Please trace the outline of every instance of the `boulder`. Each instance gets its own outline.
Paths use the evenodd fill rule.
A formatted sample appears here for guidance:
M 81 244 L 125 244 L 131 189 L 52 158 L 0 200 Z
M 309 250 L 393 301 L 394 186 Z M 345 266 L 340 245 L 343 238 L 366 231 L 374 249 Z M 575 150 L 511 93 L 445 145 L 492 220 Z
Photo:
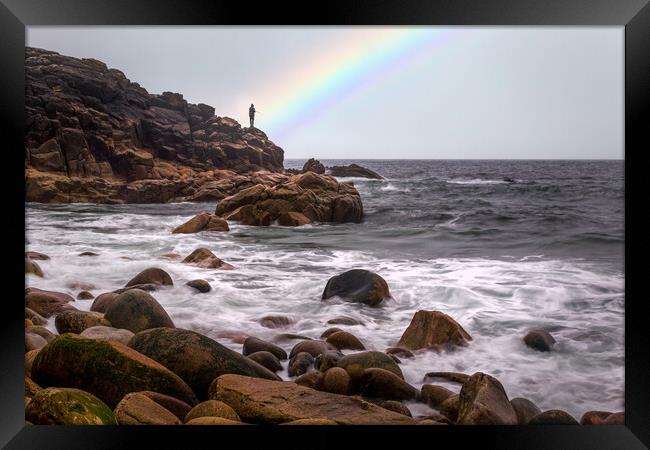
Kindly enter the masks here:
M 82 333 L 85 329 L 96 326 L 109 326 L 112 324 L 107 320 L 105 319 L 103 314 L 90 311 L 65 311 L 55 316 L 55 326 L 59 334 L 68 333 L 73 333 L 78 334 Z
M 42 390 L 42 388 L 27 376 L 25 376 L 24 379 L 24 385 L 25 389 L 24 393 L 25 397 L 31 398 L 38 392 Z
M 138 274 L 127 283 L 124 287 L 131 287 L 136 285 L 145 284 L 155 284 L 163 286 L 173 286 L 173 282 L 169 274 L 160 268 L 153 267 L 144 270 Z
M 365 350 L 365 346 L 361 342 L 360 340 L 350 333 L 345 331 L 339 331 L 327 336 L 326 343 L 330 344 L 334 347 L 339 350 L 347 349 L 356 350 Z
M 89 251 L 85 251 L 81 253 L 77 256 L 83 256 L 81 257 L 88 256 L 92 257 L 99 256 L 97 253 Z
M 352 164 L 345 166 L 335 166 L 328 168 L 327 173 L 332 176 L 337 177 L 357 177 L 373 179 L 383 179 L 383 177 L 375 172 L 369 169 L 363 167 L 356 164 Z
M 239 421 L 235 421 L 221 417 L 205 416 L 207 417 L 199 417 L 186 422 L 186 425 L 211 425 L 209 426 L 218 425 L 248 425 Z
M 33 325 L 25 328 L 25 333 L 30 333 L 38 335 L 43 338 L 48 342 L 55 338 L 56 335 L 50 331 L 50 330 L 43 326 Z
M 31 377 L 32 376 L 31 371 L 33 364 L 34 361 L 36 357 L 40 351 L 40 349 L 35 349 L 29 351 L 25 353 L 25 375 L 29 377 Z
M 352 382 L 350 377 L 344 369 L 337 367 L 333 367 L 329 369 L 319 378 L 315 388 L 320 391 L 322 391 L 336 394 L 347 395 L 352 392 Z
M 248 337 L 244 342 L 242 351 L 243 355 L 247 356 L 257 352 L 264 351 L 269 352 L 274 355 L 277 359 L 282 360 L 287 360 L 287 353 L 283 349 L 276 345 L 258 338 L 254 337 Z
M 77 300 L 87 300 L 94 299 L 94 295 L 91 292 L 87 291 L 81 291 L 77 296 Z
M 187 282 L 186 285 L 191 287 L 195 289 L 201 293 L 205 293 L 210 292 L 212 288 L 211 287 L 209 283 L 205 280 L 201 279 L 195 279 L 197 280 L 192 280 Z
M 318 371 L 324 372 L 333 367 L 337 367 L 338 361 L 345 355 L 339 351 L 328 351 L 317 356 L 314 361 L 314 366 Z
M 43 271 L 42 270 L 38 264 L 34 261 L 26 257 L 25 262 L 25 273 L 28 274 L 33 274 L 39 277 L 43 277 L 44 275 Z
M 291 358 L 299 353 L 304 352 L 309 353 L 312 357 L 316 357 L 321 354 L 326 352 L 330 349 L 327 344 L 323 341 L 315 340 L 308 340 L 297 343 L 292 349 L 289 355 L 290 359 Z
M 408 417 L 412 417 L 412 414 L 408 407 L 403 404 L 402 402 L 393 400 L 387 400 L 385 401 L 381 401 L 377 403 L 377 405 L 388 410 L 404 415 Z
M 46 319 L 42 316 L 31 309 L 27 307 L 25 309 L 25 319 L 26 319 L 30 320 L 33 324 L 39 326 L 46 325 L 47 323 L 47 319 Z
M 106 309 L 104 316 L 115 328 L 120 328 L 129 330 L 135 333 L 152 328 L 163 327 L 174 328 L 174 324 L 162 306 L 150 295 L 146 292 L 139 289 L 131 289 L 122 293 L 111 302 Z
M 404 378 L 402 371 L 394 360 L 390 356 L 378 351 L 367 351 L 348 355 L 343 357 L 338 361 L 337 366 L 345 369 L 350 375 L 354 382 L 361 379 L 362 374 L 366 369 L 375 368 L 383 369 L 393 373 L 403 380 Z
M 460 401 L 460 395 L 456 394 L 451 396 L 441 403 L 438 408 L 440 412 L 443 416 L 447 418 L 453 423 L 457 422 L 458 418 Z
M 26 252 L 25 253 L 25 257 L 26 259 L 37 260 L 50 260 L 50 257 L 46 254 L 33 251 L 28 251 Z
M 197 405 L 189 411 L 184 419 L 185 423 L 197 418 L 204 417 L 219 417 L 239 422 L 241 421 L 240 417 L 237 414 L 229 405 L 217 400 L 207 400 Z
M 277 372 L 283 369 L 279 359 L 273 354 L 267 351 L 259 351 L 254 353 L 247 355 L 250 359 L 261 365 L 266 368 L 272 372 Z
M 285 327 L 289 325 L 294 322 L 288 317 L 279 315 L 268 315 L 261 318 L 259 322 L 263 327 L 273 329 Z
M 277 219 L 278 225 L 291 227 L 298 226 L 306 225 L 312 222 L 308 217 L 301 213 L 293 211 L 284 212 L 279 215 Z
M 580 425 L 598 425 L 603 424 L 606 419 L 613 413 L 604 411 L 589 411 L 584 413 L 580 420 Z M 542 411 L 538 411 L 535 415 L 539 414 Z
M 205 248 L 198 248 L 185 258 L 182 262 L 188 264 L 192 264 L 202 268 L 214 268 L 231 269 L 234 267 L 229 264 L 223 261 L 217 257 L 209 250 Z
M 209 385 L 217 377 L 223 374 L 238 374 L 275 380 L 281 379 L 272 372 L 259 364 L 205 336 L 189 330 L 170 328 L 154 328 L 137 333 L 129 343 L 129 347 L 165 366 L 183 379 L 194 391 L 201 400 L 206 398 Z
M 453 372 L 428 372 L 425 377 L 428 379 L 441 379 L 452 382 L 463 384 L 469 380 L 470 376 L 466 374 Z
M 330 335 L 340 331 L 344 331 L 342 329 L 334 327 L 332 327 L 323 332 L 320 337 L 321 339 L 325 339 L 330 336 Z
M 171 233 L 196 233 L 202 231 L 229 231 L 229 227 L 227 221 L 221 218 L 206 212 L 202 212 L 176 228 Z
M 353 302 L 362 303 L 371 306 L 378 306 L 385 299 L 391 296 L 388 286 L 385 280 L 377 274 L 366 270 L 358 269 L 353 269 L 333 277 L 328 280 L 321 299 L 325 300 L 336 296 Z
M 523 425 L 527 424 L 532 418 L 542 412 L 534 403 L 529 400 L 524 398 L 519 397 L 509 400 L 517 416 L 518 424 Z
M 115 298 L 117 298 L 119 294 L 114 292 L 109 292 L 107 293 L 103 293 L 99 295 L 94 299 L 93 303 L 90 308 L 90 312 L 91 311 L 102 313 L 105 313 L 107 308 L 109 304 L 113 302 Z
M 167 395 L 152 391 L 141 391 L 139 394 L 146 396 L 176 416 L 181 422 L 192 408 L 192 407 L 186 403 L 176 398 Z
M 424 384 L 421 389 L 421 398 L 423 402 L 427 404 L 433 408 L 438 408 L 440 404 L 450 397 L 456 394 L 454 392 L 442 386 L 428 384 Z
M 324 174 L 325 172 L 325 167 L 320 161 L 313 159 L 315 158 L 310 158 L 303 166 L 302 171 L 303 173 L 309 171 L 313 172 L 317 174 Z
M 47 345 L 48 342 L 44 338 L 37 334 L 33 333 L 25 333 L 25 353 L 34 350 L 40 349 Z
M 197 403 L 196 397 L 188 385 L 178 376 L 162 365 L 140 353 L 118 342 L 87 339 L 70 334 L 58 336 L 38 353 L 33 363 L 31 373 L 33 381 L 44 387 L 57 386 L 75 387 L 89 392 L 98 397 L 110 407 L 114 408 L 123 397 L 130 392 L 150 390 L 169 395 L 192 405 Z
M 610 415 L 604 420 L 603 424 L 606 425 L 625 425 L 625 413 L 623 412 L 618 412 Z
M 115 341 L 127 345 L 130 340 L 134 335 L 134 333 L 126 329 L 120 329 L 102 325 L 97 325 L 84 329 L 79 335 L 82 337 L 88 339 L 95 339 Z
M 399 357 L 408 358 L 413 358 L 415 355 L 409 350 L 405 348 L 401 347 L 391 347 L 387 349 L 386 348 L 385 353 L 389 355 L 394 355 Z
M 281 423 L 280 426 L 287 425 L 304 425 L 310 426 L 333 425 L 339 425 L 336 421 L 328 419 L 318 418 L 314 418 L 312 419 L 300 419 L 288 422 Z
M 292 377 L 302 375 L 308 372 L 313 365 L 314 359 L 312 355 L 306 352 L 300 352 L 291 357 L 288 366 L 288 375 Z
M 210 398 L 221 401 L 232 407 L 243 420 L 252 423 L 264 423 L 275 424 L 302 419 L 329 419 L 341 424 L 379 424 L 383 425 L 400 424 L 415 424 L 414 420 L 364 401 L 356 397 L 321 392 L 291 382 L 273 381 L 235 375 L 223 375 L 215 380 L 210 387 Z
M 518 421 L 516 413 L 510 402 L 502 385 L 497 379 L 489 375 L 479 372 L 473 375 L 463 385 L 460 392 L 458 420 L 458 424 L 473 425 L 516 425 Z
M 110 408 L 97 397 L 88 392 L 73 388 L 50 387 L 36 392 L 27 406 L 25 412 L 25 419 L 36 425 L 118 425 Z
M 536 415 L 529 420 L 527 424 L 530 425 L 579 425 L 578 421 L 565 411 L 559 410 L 548 410 Z
M 299 385 L 314 389 L 318 386 L 323 375 L 323 373 L 316 371 L 311 371 L 299 376 L 293 381 Z
M 553 347 L 556 342 L 552 335 L 544 330 L 540 329 L 533 329 L 528 332 L 523 339 L 525 344 L 529 347 L 535 350 L 540 351 L 552 351 Z
M 358 325 L 363 325 L 363 322 L 353 318 L 345 316 L 339 316 L 334 318 L 327 321 L 327 324 L 340 325 L 347 325 L 351 326 Z
M 45 318 L 48 318 L 54 315 L 67 310 L 73 310 L 76 309 L 67 303 L 76 301 L 73 297 L 67 294 L 58 292 L 48 291 L 30 287 L 25 289 L 25 306 Z
M 398 342 L 398 346 L 405 347 L 411 350 L 423 349 L 440 346 L 466 345 L 472 338 L 456 321 L 449 316 L 439 311 L 427 311 L 421 310 L 416 312 L 411 322 Z
M 419 394 L 418 390 L 406 382 L 400 377 L 390 371 L 378 368 L 368 368 L 362 372 L 359 383 L 359 390 L 362 395 L 366 397 L 378 398 L 392 400 L 410 400 L 418 398 Z
M 138 392 L 133 392 L 126 395 L 115 407 L 114 414 L 119 425 L 175 425 L 182 423 L 175 415 L 148 397 Z

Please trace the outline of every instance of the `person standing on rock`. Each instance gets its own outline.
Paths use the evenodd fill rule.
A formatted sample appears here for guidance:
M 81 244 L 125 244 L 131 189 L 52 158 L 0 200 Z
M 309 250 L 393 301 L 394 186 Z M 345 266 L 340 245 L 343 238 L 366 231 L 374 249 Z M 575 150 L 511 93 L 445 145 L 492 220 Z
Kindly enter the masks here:
M 251 104 L 249 111 L 250 127 L 253 128 L 254 128 L 254 118 L 256 110 L 255 109 L 254 104 Z

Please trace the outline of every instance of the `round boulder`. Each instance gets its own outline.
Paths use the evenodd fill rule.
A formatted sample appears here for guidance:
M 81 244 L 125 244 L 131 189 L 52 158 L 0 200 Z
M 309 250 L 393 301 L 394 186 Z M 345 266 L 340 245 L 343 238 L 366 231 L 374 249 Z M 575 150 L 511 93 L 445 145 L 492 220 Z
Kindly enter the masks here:
M 218 400 L 208 400 L 197 405 L 189 411 L 184 420 L 185 423 L 201 417 L 219 417 L 240 422 L 241 420 L 238 414 L 228 405 Z
M 365 347 L 357 337 L 350 333 L 345 331 L 339 331 L 329 335 L 326 339 L 326 343 L 330 344 L 334 347 L 339 350 L 347 349 L 354 350 L 365 350 Z
M 91 292 L 87 291 L 81 291 L 77 296 L 77 300 L 89 300 L 94 298 L 94 296 Z
M 579 425 L 579 422 L 569 414 L 567 412 L 560 410 L 548 410 L 536 415 L 528 421 L 528 425 L 541 424 L 551 424 L 574 425 Z
M 377 404 L 383 408 L 412 418 L 412 414 L 408 407 L 403 404 L 402 402 L 393 400 L 382 401 Z
M 25 353 L 35 350 L 40 349 L 47 345 L 47 341 L 41 336 L 37 334 L 33 333 L 25 333 Z
M 67 310 L 74 310 L 75 308 L 67 303 L 76 301 L 73 297 L 67 294 L 58 292 L 48 291 L 30 287 L 25 289 L 25 306 L 45 318 L 48 318 L 54 315 Z
M 291 357 L 289 362 L 288 369 L 288 375 L 293 377 L 294 376 L 299 376 L 307 373 L 312 366 L 314 361 L 314 359 L 312 355 L 306 352 L 300 352 Z
M 52 387 L 37 391 L 27 406 L 25 413 L 25 419 L 37 425 L 117 425 L 114 415 L 108 406 L 97 397 L 87 392 L 72 388 L 56 388 Z
M 89 339 L 99 339 L 115 341 L 127 345 L 130 340 L 134 335 L 134 333 L 128 330 L 115 328 L 109 326 L 97 325 L 84 329 L 80 334 L 81 337 Z
M 418 390 L 409 384 L 400 377 L 390 371 L 378 368 L 369 368 L 364 370 L 360 378 L 359 388 L 362 395 L 367 397 L 394 400 L 409 400 L 416 399 L 419 394 Z
M 181 422 L 192 408 L 192 407 L 185 402 L 173 397 L 153 391 L 141 391 L 139 393 L 149 398 L 176 416 Z
M 263 366 L 272 372 L 276 372 L 282 370 L 282 366 L 278 358 L 273 354 L 267 351 L 260 351 L 247 355 L 247 357 L 254 361 Z
M 122 293 L 111 302 L 106 309 L 104 318 L 108 320 L 113 327 L 130 330 L 135 333 L 152 328 L 163 327 L 174 328 L 174 324 L 166 312 L 156 299 L 146 292 L 139 289 L 132 289 Z
M 104 313 L 109 305 L 117 298 L 119 294 L 115 292 L 109 292 L 107 293 L 103 293 L 99 295 L 94 299 L 93 303 L 90 308 L 90 310 L 95 312 Z
M 117 405 L 114 411 L 115 417 L 119 425 L 176 425 L 181 423 L 179 419 L 169 411 L 148 397 L 138 392 L 134 392 L 126 395 Z
M 321 354 L 326 352 L 330 349 L 326 343 L 322 341 L 316 340 L 309 340 L 300 342 L 293 347 L 289 355 L 290 359 L 291 358 L 299 353 L 304 352 L 309 353 L 312 357 L 316 357 Z
M 525 344 L 529 347 L 535 350 L 540 351 L 551 351 L 553 347 L 556 342 L 551 334 L 542 329 L 534 329 L 529 331 L 523 339 Z
M 25 310 L 25 319 L 31 320 L 33 324 L 38 326 L 42 326 L 47 324 L 47 319 L 46 319 L 31 309 L 26 307 Z
M 404 378 L 402 371 L 394 360 L 388 355 L 382 352 L 372 351 L 363 352 L 347 355 L 343 357 L 338 361 L 337 366 L 345 369 L 354 381 L 359 380 L 366 369 L 373 368 L 383 369 L 393 373 L 403 380 Z
M 351 379 L 347 372 L 343 369 L 338 367 L 332 367 L 326 371 L 320 379 L 316 387 L 316 389 L 327 392 L 336 394 L 347 395 L 351 393 L 352 387 Z
M 311 371 L 299 376 L 294 380 L 296 384 L 314 389 L 320 384 L 320 380 L 323 375 L 320 371 Z
M 205 280 L 201 279 L 195 279 L 197 280 L 192 280 L 187 282 L 186 285 L 190 287 L 195 289 L 201 293 L 206 293 L 211 291 L 211 287 L 209 283 Z
M 322 295 L 322 299 L 325 300 L 335 296 L 349 300 L 353 302 L 362 303 L 371 306 L 378 306 L 385 299 L 391 296 L 386 281 L 379 275 L 370 271 L 361 269 L 354 269 L 330 278 Z
M 524 425 L 528 423 L 531 419 L 542 412 L 533 402 L 529 400 L 524 398 L 519 397 L 511 400 L 510 402 L 516 413 L 519 425 Z
M 454 395 L 454 392 L 442 386 L 428 384 L 424 384 L 421 389 L 421 398 L 423 402 L 424 402 L 433 408 L 438 408 L 441 403 L 450 397 Z
M 258 338 L 254 337 L 247 337 L 243 344 L 243 348 L 242 353 L 247 356 L 257 352 L 264 351 L 268 352 L 272 354 L 280 360 L 287 360 L 287 352 L 280 347 L 276 345 Z
M 55 316 L 55 327 L 60 334 L 67 333 L 72 333 L 79 334 L 88 328 L 96 326 L 108 326 L 112 325 L 109 321 L 105 319 L 103 314 L 95 312 L 83 311 L 65 311 Z
M 344 355 L 344 354 L 338 351 L 328 351 L 319 355 L 315 358 L 314 365 L 317 370 L 324 372 L 333 367 L 336 367 L 338 362 Z
M 153 267 L 144 270 L 138 274 L 127 283 L 124 287 L 130 287 L 135 285 L 144 284 L 149 284 L 151 283 L 159 285 L 168 286 L 173 286 L 173 282 L 169 274 L 163 270 L 159 268 Z

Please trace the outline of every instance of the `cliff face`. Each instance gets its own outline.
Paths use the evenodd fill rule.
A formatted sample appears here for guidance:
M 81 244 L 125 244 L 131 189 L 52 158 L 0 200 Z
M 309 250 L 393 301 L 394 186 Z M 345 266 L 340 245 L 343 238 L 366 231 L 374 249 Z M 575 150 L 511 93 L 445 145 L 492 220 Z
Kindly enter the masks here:
M 204 104 L 193 105 L 184 100 L 181 94 L 165 92 L 161 95 L 150 94 L 137 83 L 132 82 L 121 72 L 93 59 L 79 59 L 40 49 L 26 48 L 26 171 L 27 201 L 62 202 L 84 201 L 117 203 L 126 202 L 162 202 L 174 200 L 191 200 L 206 182 L 229 178 L 231 173 L 263 172 L 283 172 L 283 150 L 268 139 L 263 132 L 255 128 L 244 128 L 231 118 L 215 116 L 215 108 Z M 222 197 L 226 192 L 213 194 L 213 198 Z

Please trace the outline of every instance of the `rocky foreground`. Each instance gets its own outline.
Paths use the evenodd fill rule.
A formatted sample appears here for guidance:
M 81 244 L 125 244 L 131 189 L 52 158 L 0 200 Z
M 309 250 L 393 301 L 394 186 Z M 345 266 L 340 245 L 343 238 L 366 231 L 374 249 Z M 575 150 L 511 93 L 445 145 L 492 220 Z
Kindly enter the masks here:
M 76 310 L 73 296 L 29 287 L 26 291 L 25 325 L 26 361 L 25 396 L 27 424 L 128 425 L 234 425 L 257 424 L 303 425 L 360 425 L 365 424 L 422 425 L 623 424 L 624 413 L 589 411 L 578 421 L 562 410 L 542 410 L 525 398 L 510 399 L 501 383 L 491 375 L 479 372 L 470 374 L 423 371 L 424 384 L 420 390 L 410 385 L 400 369 L 401 359 L 414 357 L 418 353 L 435 351 L 441 359 L 446 351 L 461 350 L 473 341 L 469 333 L 451 317 L 441 311 L 418 311 L 400 337 L 396 335 L 395 346 L 382 351 L 369 351 L 361 340 L 341 327 L 358 324 L 348 317 L 336 317 L 325 323 L 319 339 L 280 332 L 272 342 L 246 335 L 211 330 L 216 335 L 242 344 L 242 353 L 235 352 L 212 338 L 192 330 L 176 328 L 173 320 L 155 298 L 155 292 L 180 282 L 161 269 L 153 267 L 133 276 L 124 286 L 95 297 L 80 284 L 77 299 L 95 299 L 89 311 Z M 362 304 L 368 308 L 379 307 L 392 295 L 385 280 L 376 273 L 357 269 L 334 276 L 324 286 L 321 302 L 335 297 Z M 233 268 L 202 247 L 178 262 L 213 269 Z M 523 338 L 525 344 L 539 351 L 553 351 L 554 339 L 544 330 L 533 330 Z M 262 317 L 261 324 L 269 328 L 283 327 L 290 322 L 283 316 Z M 429 405 L 436 413 L 414 416 L 408 407 L 416 401 Z M 203 294 L 212 288 L 202 279 L 185 282 Z M 50 258 L 42 253 L 28 252 L 26 261 L 34 261 Z M 284 381 L 277 375 L 286 360 L 290 381 Z M 441 379 L 458 384 L 456 391 L 433 383 Z M 58 335 L 44 327 L 52 316 Z

